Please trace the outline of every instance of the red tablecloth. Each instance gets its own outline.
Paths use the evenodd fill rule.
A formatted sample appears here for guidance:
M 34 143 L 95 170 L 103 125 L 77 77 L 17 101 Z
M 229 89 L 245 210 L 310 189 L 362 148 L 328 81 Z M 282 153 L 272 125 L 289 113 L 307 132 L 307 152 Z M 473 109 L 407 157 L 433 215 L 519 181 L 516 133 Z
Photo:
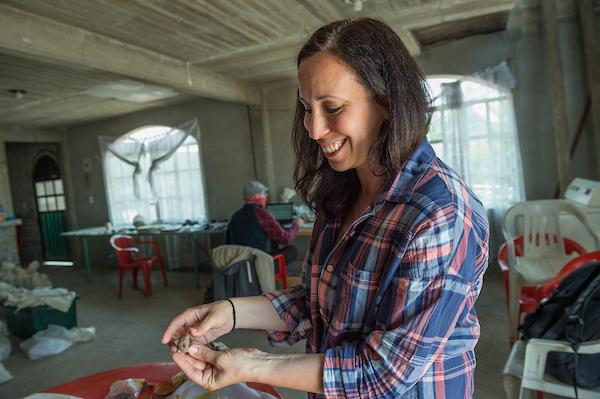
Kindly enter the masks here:
M 170 380 L 172 376 L 179 372 L 179 368 L 173 363 L 147 363 L 108 370 L 93 374 L 52 387 L 44 391 L 46 393 L 56 393 L 72 395 L 87 399 L 103 399 L 108 392 L 112 383 L 116 380 L 132 378 L 143 378 L 149 382 L 157 382 Z M 250 387 L 270 394 L 278 398 L 282 399 L 282 397 L 272 386 L 255 383 L 247 383 Z

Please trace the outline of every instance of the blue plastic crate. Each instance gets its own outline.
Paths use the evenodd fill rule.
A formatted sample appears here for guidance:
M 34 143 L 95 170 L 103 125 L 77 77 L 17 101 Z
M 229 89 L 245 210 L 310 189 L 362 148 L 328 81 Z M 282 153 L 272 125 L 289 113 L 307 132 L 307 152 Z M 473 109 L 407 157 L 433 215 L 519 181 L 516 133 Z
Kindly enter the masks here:
M 40 306 L 23 309 L 17 312 L 15 307 L 3 307 L 5 319 L 9 332 L 12 334 L 22 338 L 28 338 L 37 332 L 46 329 L 49 324 L 61 325 L 67 328 L 71 328 L 77 326 L 76 308 L 76 300 L 73 301 L 67 313 L 47 306 Z

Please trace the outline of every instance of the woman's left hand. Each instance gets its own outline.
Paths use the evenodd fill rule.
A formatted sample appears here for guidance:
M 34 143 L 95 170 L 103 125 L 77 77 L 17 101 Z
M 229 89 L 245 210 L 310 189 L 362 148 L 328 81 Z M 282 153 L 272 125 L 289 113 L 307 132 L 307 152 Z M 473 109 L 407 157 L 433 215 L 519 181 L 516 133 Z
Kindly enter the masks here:
M 252 381 L 252 370 L 257 369 L 252 364 L 256 357 L 265 354 L 257 349 L 248 348 L 240 349 L 228 349 L 221 351 L 215 351 L 204 345 L 192 345 L 187 353 L 177 352 L 172 353 L 172 358 L 182 371 L 195 383 L 211 391 L 221 388 L 225 386 L 242 382 Z

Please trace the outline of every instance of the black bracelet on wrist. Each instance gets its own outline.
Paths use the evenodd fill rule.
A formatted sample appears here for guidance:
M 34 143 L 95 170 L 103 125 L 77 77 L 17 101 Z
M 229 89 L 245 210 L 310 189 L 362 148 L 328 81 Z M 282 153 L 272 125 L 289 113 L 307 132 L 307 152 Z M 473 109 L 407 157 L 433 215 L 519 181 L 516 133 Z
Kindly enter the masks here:
M 226 302 L 227 301 L 231 304 L 233 313 L 233 326 L 231 330 L 229 331 L 230 333 L 235 330 L 236 324 L 236 316 L 235 307 L 232 301 L 228 298 L 226 298 Z

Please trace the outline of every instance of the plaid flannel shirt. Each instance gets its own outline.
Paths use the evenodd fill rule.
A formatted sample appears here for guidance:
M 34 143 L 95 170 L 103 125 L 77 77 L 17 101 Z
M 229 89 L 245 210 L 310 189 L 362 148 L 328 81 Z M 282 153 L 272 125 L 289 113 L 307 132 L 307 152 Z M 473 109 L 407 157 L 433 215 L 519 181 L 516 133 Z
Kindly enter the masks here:
M 474 390 L 475 348 L 480 331 L 474 304 L 481 290 L 488 259 L 488 224 L 484 208 L 455 172 L 438 159 L 426 139 L 397 176 L 387 191 L 355 221 L 336 245 L 335 238 L 341 225 L 339 216 L 326 221 L 318 219 L 312 234 L 309 251 L 304 262 L 302 284 L 267 294 L 279 315 L 288 324 L 289 332 L 268 332 L 272 345 L 291 344 L 306 338 L 307 353 L 325 353 L 323 377 L 324 395 L 308 394 L 313 398 L 471 398 Z
M 263 208 L 256 208 L 254 212 L 260 226 L 270 239 L 281 245 L 287 245 L 292 242 L 297 234 L 299 227 L 297 223 L 293 222 L 289 228 L 283 228 L 272 214 L 267 210 Z

